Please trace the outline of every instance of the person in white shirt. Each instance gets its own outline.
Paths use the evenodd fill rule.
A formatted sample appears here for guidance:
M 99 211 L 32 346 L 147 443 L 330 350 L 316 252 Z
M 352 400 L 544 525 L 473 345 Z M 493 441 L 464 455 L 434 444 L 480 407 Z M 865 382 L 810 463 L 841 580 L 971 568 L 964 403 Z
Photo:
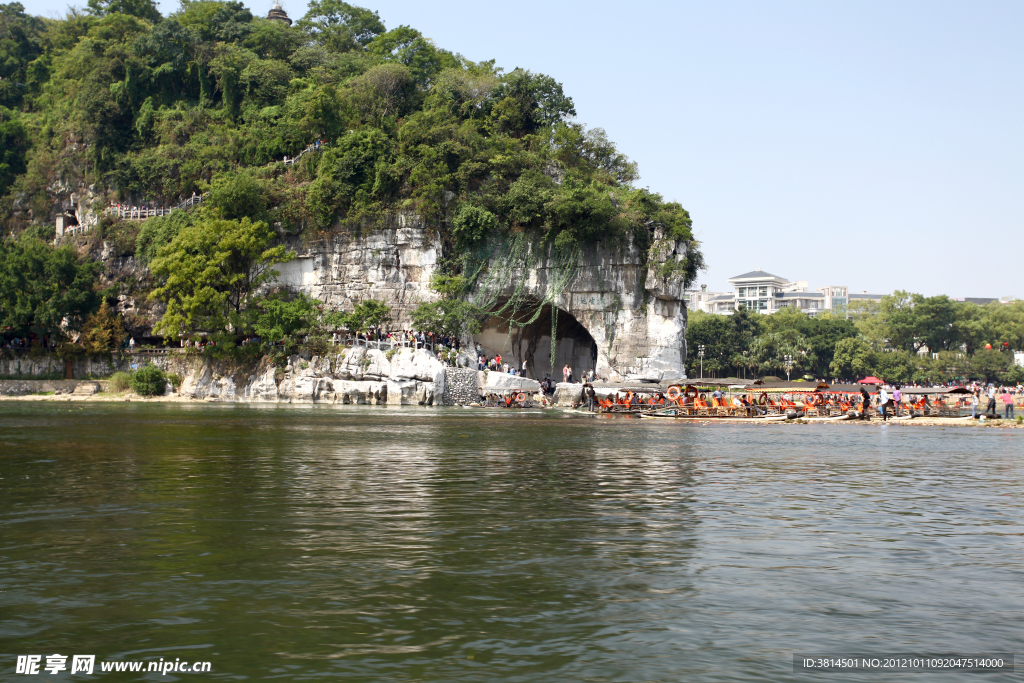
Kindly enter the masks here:
M 886 421 L 888 417 L 888 412 L 889 396 L 887 392 L 884 388 L 879 388 L 879 405 L 883 421 Z

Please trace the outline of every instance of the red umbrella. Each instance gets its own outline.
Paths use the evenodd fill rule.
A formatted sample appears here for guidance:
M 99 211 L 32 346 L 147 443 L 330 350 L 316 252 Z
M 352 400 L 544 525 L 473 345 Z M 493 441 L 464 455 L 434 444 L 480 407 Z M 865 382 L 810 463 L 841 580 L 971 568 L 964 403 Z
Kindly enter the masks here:
M 870 376 L 858 381 L 858 384 L 875 384 L 877 385 L 884 384 L 883 380 L 877 378 L 873 376 Z

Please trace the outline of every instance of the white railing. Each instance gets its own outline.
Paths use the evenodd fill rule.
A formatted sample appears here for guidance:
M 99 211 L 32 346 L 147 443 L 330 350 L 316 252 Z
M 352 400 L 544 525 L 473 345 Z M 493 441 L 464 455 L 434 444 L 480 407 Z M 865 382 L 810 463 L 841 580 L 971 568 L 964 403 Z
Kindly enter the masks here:
M 318 152 L 322 149 L 327 146 L 326 143 L 322 143 L 318 146 L 312 144 L 308 145 L 304 150 L 294 157 L 285 157 L 283 161 L 284 165 L 289 166 L 293 165 L 301 158 L 308 153 L 313 153 Z
M 388 350 L 405 348 L 424 349 L 431 351 L 438 349 L 449 349 L 443 345 L 416 340 L 400 339 L 378 340 L 369 340 L 350 336 L 342 337 L 335 336 L 331 341 L 335 346 L 358 347 L 380 350 Z
M 108 215 L 113 215 L 126 220 L 144 220 L 150 217 L 168 215 L 175 210 L 186 210 L 201 203 L 208 197 L 210 193 L 195 194 L 172 207 L 165 207 L 153 208 L 142 206 L 111 205 L 103 212 Z
M 152 208 L 144 206 L 129 206 L 112 204 L 105 209 L 104 214 L 113 215 L 126 220 L 143 220 L 156 216 L 166 216 L 175 210 L 186 210 L 201 203 L 208 197 L 210 193 L 196 194 L 194 192 L 192 196 L 173 206 Z M 326 142 L 318 145 L 314 143 L 307 146 L 304 150 L 294 157 L 286 157 L 282 160 L 285 166 L 291 166 L 308 153 L 316 153 L 326 147 Z M 65 230 L 65 234 L 74 234 L 78 232 L 86 232 L 85 227 L 77 231 L 69 228 Z

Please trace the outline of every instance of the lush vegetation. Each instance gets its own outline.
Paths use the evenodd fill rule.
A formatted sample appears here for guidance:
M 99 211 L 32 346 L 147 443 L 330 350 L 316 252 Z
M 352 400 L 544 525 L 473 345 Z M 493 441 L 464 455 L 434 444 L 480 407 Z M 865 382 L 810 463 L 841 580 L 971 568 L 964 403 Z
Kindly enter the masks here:
M 854 380 L 873 375 L 892 382 L 941 382 L 966 379 L 1006 382 L 1024 382 L 1024 369 L 1014 365 L 1012 351 L 1024 348 L 1024 301 L 978 305 L 952 300 L 945 296 L 927 297 L 898 290 L 876 302 L 860 302 L 843 316 L 824 313 L 812 318 L 792 309 L 764 317 L 742 309 L 731 316 L 717 316 L 696 312 L 689 315 L 687 374 L 698 377 L 700 370 L 699 345 L 706 347 L 703 363 L 705 376 L 785 376 L 785 356 L 793 357 L 792 376 Z
M 551 77 L 522 70 L 507 72 L 491 62 L 475 63 L 436 46 L 409 26 L 387 30 L 375 13 L 335 0 L 318 0 L 295 26 L 256 17 L 239 2 L 185 0 L 177 12 L 163 19 L 148 0 L 94 0 L 86 11 L 55 22 L 26 15 L 18 2 L 3 6 L 4 90 L 0 95 L 0 134 L 6 139 L 0 189 L 26 204 L 47 202 L 45 184 L 58 174 L 109 187 L 114 198 L 131 196 L 168 202 L 202 191 L 212 190 L 212 206 L 222 219 L 266 220 L 292 232 L 334 230 L 403 209 L 417 211 L 459 246 L 469 247 L 508 231 L 532 231 L 540 239 L 565 246 L 646 233 L 658 222 L 674 237 L 692 241 L 689 216 L 681 207 L 633 185 L 637 169 L 600 131 L 576 123 L 573 101 Z M 289 168 L 277 162 L 317 139 L 327 141 L 325 151 Z M 167 231 L 152 228 L 143 242 L 151 251 L 155 236 L 167 241 Z M 17 229 L 31 219 L 5 211 Z
M 243 330 L 245 326 L 244 316 L 251 310 L 250 304 L 256 290 L 273 279 L 277 274 L 272 265 L 290 260 L 294 256 L 281 245 L 273 246 L 274 234 L 265 223 L 244 218 L 240 220 L 211 220 L 201 221 L 179 232 L 151 263 L 151 269 L 164 283 L 153 292 L 153 296 L 167 303 L 167 309 L 154 331 L 173 338 L 198 330 Z
M 336 231 L 371 229 L 401 211 L 416 212 L 443 237 L 450 253 L 446 275 L 472 278 L 480 263 L 503 245 L 528 239 L 537 249 L 578 256 L 581 250 L 630 238 L 646 249 L 656 233 L 687 244 L 687 258 L 660 269 L 659 276 L 691 282 L 703 263 L 686 210 L 635 184 L 637 168 L 598 130 L 576 123 L 573 101 L 551 77 L 519 69 L 507 72 L 492 61 L 476 63 L 439 47 L 407 25 L 388 30 L 376 13 L 338 0 L 314 0 L 295 26 L 258 17 L 235 0 L 182 0 L 179 10 L 163 18 L 151 0 L 89 0 L 87 9 L 56 20 L 33 17 L 18 3 L 0 5 L 0 214 L 4 235 L 52 235 L 55 180 L 72 189 L 95 188 L 94 210 L 113 202 L 170 204 L 196 193 L 210 192 L 201 209 L 151 219 L 140 227 L 104 218 L 92 233 L 149 266 L 157 279 L 153 294 L 168 306 L 155 331 L 172 336 L 200 331 L 247 333 L 309 329 L 307 322 L 266 321 L 285 300 L 256 301 L 252 292 L 268 277 L 270 261 L 287 259 L 278 239 L 292 233 L 312 240 Z M 440 304 L 419 312 L 425 327 L 452 332 L 454 321 L 473 326 L 456 296 L 446 294 Z M 75 332 L 99 304 L 83 300 L 63 330 Z M 293 165 L 283 164 L 316 140 L 325 144 Z M 228 265 L 218 274 L 213 266 L 227 253 Z M 32 324 L 21 319 L 17 335 Z
M 90 315 L 98 309 L 102 298 L 96 287 L 100 265 L 94 262 L 82 261 L 71 246 L 56 249 L 38 239 L 27 238 L 19 240 L 0 240 L 0 334 L 7 343 L 12 339 L 33 340 L 34 345 L 51 347 L 68 342 L 70 332 L 80 329 Z

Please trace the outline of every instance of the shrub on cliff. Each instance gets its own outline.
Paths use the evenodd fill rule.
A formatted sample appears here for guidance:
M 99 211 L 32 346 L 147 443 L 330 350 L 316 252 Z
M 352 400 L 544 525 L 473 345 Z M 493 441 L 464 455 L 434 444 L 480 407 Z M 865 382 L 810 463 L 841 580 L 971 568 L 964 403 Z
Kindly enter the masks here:
M 163 395 L 165 391 L 167 382 L 166 374 L 159 368 L 151 364 L 146 364 L 131 375 L 129 382 L 130 386 L 133 391 L 141 396 L 154 396 Z
M 452 233 L 457 243 L 464 247 L 473 247 L 489 234 L 495 232 L 499 226 L 499 222 L 496 216 L 485 208 L 463 203 L 458 209 L 452 221 Z
M 483 311 L 475 305 L 460 298 L 467 285 L 466 279 L 459 275 L 454 276 L 434 274 L 430 287 L 442 297 L 440 301 L 420 303 L 411 313 L 412 322 L 416 329 L 454 338 L 460 338 L 467 334 L 475 334 L 480 330 Z

